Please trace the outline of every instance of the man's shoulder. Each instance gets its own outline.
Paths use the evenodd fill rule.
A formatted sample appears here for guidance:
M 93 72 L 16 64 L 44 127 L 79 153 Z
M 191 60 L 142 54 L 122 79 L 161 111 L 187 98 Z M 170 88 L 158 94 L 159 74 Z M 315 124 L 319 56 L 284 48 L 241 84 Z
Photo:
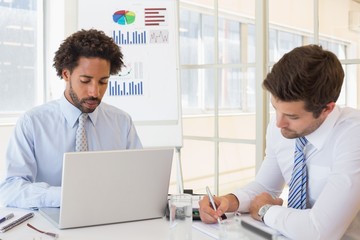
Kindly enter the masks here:
M 24 117 L 31 118 L 39 118 L 53 117 L 55 113 L 56 114 L 59 114 L 60 112 L 60 108 L 59 101 L 57 100 L 52 100 L 52 101 L 36 106 L 29 110 L 24 113 Z
M 340 120 L 356 120 L 360 119 L 360 110 L 358 109 L 353 108 L 349 107 L 342 107 L 344 108 L 340 108 Z
M 339 119 L 338 117 L 336 125 L 348 128 L 358 128 L 360 131 L 360 110 L 348 107 L 344 107 L 340 109 Z
M 112 114 L 110 115 L 117 116 L 123 116 L 130 117 L 130 115 L 125 111 L 113 105 L 107 104 L 109 103 L 102 102 L 98 107 L 100 111 L 107 115 Z

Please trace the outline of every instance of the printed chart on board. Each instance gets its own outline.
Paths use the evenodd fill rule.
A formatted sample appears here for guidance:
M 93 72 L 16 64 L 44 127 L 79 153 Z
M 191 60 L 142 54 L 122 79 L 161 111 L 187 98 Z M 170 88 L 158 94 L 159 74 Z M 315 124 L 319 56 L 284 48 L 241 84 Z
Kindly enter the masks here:
M 95 28 L 101 30 L 114 39 L 115 43 L 119 45 L 124 55 L 125 66 L 119 74 L 110 78 L 107 91 L 103 100 L 124 110 L 130 114 L 135 122 L 154 121 L 173 121 L 179 119 L 179 99 L 178 80 L 176 32 L 176 14 L 175 1 L 164 0 L 150 1 L 152 0 L 142 1 L 135 0 L 129 1 L 111 1 L 101 2 L 101 8 L 98 0 L 79 0 L 78 29 L 85 29 Z

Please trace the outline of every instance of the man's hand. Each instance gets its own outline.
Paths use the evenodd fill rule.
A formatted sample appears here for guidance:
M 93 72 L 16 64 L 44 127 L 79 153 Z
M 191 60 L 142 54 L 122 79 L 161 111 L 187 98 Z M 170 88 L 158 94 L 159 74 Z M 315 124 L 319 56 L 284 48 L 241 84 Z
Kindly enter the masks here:
M 255 219 L 259 221 L 261 221 L 261 220 L 258 214 L 259 209 L 266 204 L 276 205 L 280 205 L 280 207 L 283 203 L 283 199 L 279 198 L 274 198 L 269 194 L 264 192 L 256 196 L 252 201 L 250 205 L 250 209 L 249 209 L 251 216 Z
M 218 217 L 220 217 L 223 213 L 227 211 L 228 207 L 228 201 L 219 197 L 214 197 L 214 201 L 216 206 L 218 206 L 217 210 L 215 211 L 211 205 L 208 196 L 204 196 L 199 202 L 199 208 L 200 216 L 201 220 L 205 223 L 213 223 L 217 222 Z
M 237 199 L 234 195 L 230 194 L 225 196 L 219 197 L 214 197 L 214 201 L 216 206 L 217 206 L 217 210 L 215 211 L 212 206 L 209 200 L 209 196 L 204 196 L 199 202 L 199 208 L 200 216 L 201 220 L 205 223 L 213 223 L 217 222 L 217 219 L 223 215 L 225 213 L 229 211 L 235 211 L 239 208 L 239 203 Z

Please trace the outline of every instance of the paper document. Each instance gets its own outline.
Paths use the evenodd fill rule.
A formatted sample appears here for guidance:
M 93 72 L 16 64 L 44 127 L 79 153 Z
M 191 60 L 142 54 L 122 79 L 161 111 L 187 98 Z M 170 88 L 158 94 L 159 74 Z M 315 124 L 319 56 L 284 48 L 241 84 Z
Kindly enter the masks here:
M 214 238 L 215 239 L 219 239 L 220 228 L 218 223 L 210 224 L 206 224 L 201 221 L 194 221 L 192 225 L 193 227 L 194 228 L 204 233 L 209 236 Z
M 262 222 L 255 220 L 248 214 L 242 214 L 241 217 L 241 224 L 243 231 L 244 235 L 244 239 L 288 239 L 283 236 L 277 231 L 267 226 Z M 198 230 L 202 232 L 215 239 L 219 239 L 220 231 L 220 227 L 218 223 L 210 224 L 206 224 L 200 221 L 193 222 L 193 227 Z

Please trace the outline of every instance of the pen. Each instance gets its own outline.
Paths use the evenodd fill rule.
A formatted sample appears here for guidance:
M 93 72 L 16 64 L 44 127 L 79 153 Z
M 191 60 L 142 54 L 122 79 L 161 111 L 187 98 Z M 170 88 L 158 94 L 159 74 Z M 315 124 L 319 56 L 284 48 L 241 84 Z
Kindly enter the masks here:
M 206 186 L 206 190 L 209 198 L 210 200 L 210 202 L 212 206 L 215 211 L 217 210 L 214 200 L 213 195 L 212 195 L 208 186 Z M 220 217 L 218 217 L 217 220 L 220 225 L 221 222 Z
M 29 213 L 23 216 L 18 219 L 13 221 L 10 223 L 6 225 L 1 228 L 0 227 L 0 232 L 3 233 L 22 223 L 31 218 L 35 215 L 34 214 L 32 211 L 31 213 Z
M 0 223 L 1 223 L 12 218 L 13 216 L 14 218 L 14 214 L 12 213 L 9 214 L 0 219 Z

